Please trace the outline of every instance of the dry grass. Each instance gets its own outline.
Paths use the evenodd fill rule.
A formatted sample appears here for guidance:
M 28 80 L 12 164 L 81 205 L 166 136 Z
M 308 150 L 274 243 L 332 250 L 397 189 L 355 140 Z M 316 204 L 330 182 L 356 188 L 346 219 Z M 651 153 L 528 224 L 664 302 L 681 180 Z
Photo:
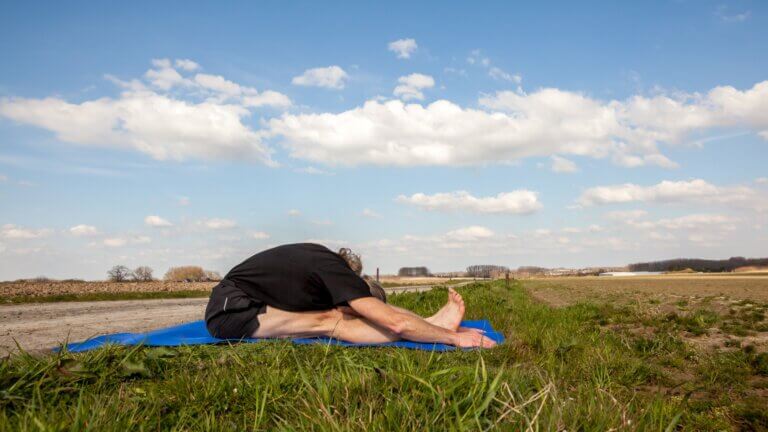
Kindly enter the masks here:
M 534 296 L 552 305 L 562 306 L 578 302 L 599 300 L 625 303 L 652 298 L 662 302 L 669 299 L 679 300 L 683 297 L 688 298 L 721 297 L 725 299 L 742 300 L 768 301 L 768 276 L 743 276 L 730 274 L 716 275 L 680 274 L 674 275 L 628 277 L 572 277 L 537 279 L 526 280 L 525 284 L 531 291 Z
M 685 341 L 699 347 L 728 351 L 749 347 L 760 352 L 768 351 L 768 276 L 739 276 L 731 273 L 715 275 L 675 275 L 628 277 L 594 277 L 533 279 L 524 281 L 524 287 L 537 299 L 555 307 L 565 307 L 576 304 L 592 303 L 624 308 L 627 314 L 636 318 L 626 330 L 643 333 L 649 328 L 662 326 L 668 327 Z M 628 327 L 621 323 L 618 327 Z
M 0 282 L 0 299 L 4 299 L 24 297 L 43 297 L 77 295 L 109 294 L 122 293 L 161 293 L 199 291 L 209 291 L 215 286 L 217 282 L 196 282 L 192 283 L 156 281 L 150 282 L 122 282 L 118 283 L 102 281 L 86 282 L 59 282 L 55 281 L 45 282 Z

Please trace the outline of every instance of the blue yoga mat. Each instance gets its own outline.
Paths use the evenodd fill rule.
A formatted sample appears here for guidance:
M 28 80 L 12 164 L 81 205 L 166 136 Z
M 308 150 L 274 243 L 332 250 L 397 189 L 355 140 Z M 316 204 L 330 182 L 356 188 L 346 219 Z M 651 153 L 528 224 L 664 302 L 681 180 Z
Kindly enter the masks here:
M 68 344 L 67 349 L 71 352 L 82 352 L 98 348 L 107 344 L 127 345 L 164 346 L 172 346 L 214 344 L 228 342 L 242 342 L 253 343 L 271 339 L 220 339 L 210 336 L 203 320 L 201 320 L 143 333 L 121 333 L 98 336 L 82 342 Z M 378 344 L 356 344 L 329 338 L 324 337 L 320 338 L 306 338 L 292 339 L 295 344 L 328 344 L 352 347 L 396 347 L 432 351 L 448 351 L 457 350 L 455 346 L 442 344 L 402 341 Z M 489 320 L 470 320 L 461 322 L 462 326 L 485 330 L 487 336 L 498 343 L 502 343 L 505 339 L 502 334 L 494 330 Z

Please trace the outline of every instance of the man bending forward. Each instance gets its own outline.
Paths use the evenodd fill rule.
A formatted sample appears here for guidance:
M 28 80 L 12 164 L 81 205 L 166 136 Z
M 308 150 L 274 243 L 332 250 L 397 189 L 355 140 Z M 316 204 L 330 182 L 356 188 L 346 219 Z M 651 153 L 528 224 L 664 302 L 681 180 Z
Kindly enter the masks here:
M 402 339 L 419 342 L 442 343 L 465 347 L 491 347 L 496 344 L 479 330 L 459 327 L 465 308 L 462 297 L 450 287 L 448 302 L 434 316 L 423 318 L 407 310 L 387 304 L 385 293 L 376 282 L 360 277 L 362 266 L 359 257 L 346 248 L 336 253 L 321 245 L 308 243 L 279 246 L 254 255 L 232 269 L 213 290 L 205 314 L 207 328 L 214 337 L 230 339 L 276 337 L 306 337 L 327 336 L 354 343 L 383 343 Z

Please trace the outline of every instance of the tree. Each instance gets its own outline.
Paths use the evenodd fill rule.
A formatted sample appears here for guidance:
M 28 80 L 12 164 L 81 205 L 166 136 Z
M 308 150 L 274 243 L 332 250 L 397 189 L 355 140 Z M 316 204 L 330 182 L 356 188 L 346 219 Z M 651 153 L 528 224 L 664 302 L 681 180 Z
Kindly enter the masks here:
M 129 268 L 123 265 L 116 265 L 111 269 L 107 272 L 109 280 L 113 282 L 121 282 L 125 281 L 132 276 L 131 271 Z
M 140 266 L 135 269 L 133 273 L 134 279 L 141 282 L 148 282 L 154 280 L 153 275 L 153 269 L 147 266 Z

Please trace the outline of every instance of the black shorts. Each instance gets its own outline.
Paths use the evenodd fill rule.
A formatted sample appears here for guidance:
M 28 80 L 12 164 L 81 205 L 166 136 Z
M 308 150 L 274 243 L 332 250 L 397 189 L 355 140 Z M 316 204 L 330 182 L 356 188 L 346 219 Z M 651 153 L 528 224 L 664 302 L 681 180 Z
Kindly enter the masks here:
M 223 280 L 214 287 L 205 312 L 205 320 L 208 331 L 214 337 L 224 339 L 235 339 L 250 338 L 259 327 L 258 314 L 266 312 L 266 304 L 250 297 L 236 287 L 234 283 L 228 280 Z

